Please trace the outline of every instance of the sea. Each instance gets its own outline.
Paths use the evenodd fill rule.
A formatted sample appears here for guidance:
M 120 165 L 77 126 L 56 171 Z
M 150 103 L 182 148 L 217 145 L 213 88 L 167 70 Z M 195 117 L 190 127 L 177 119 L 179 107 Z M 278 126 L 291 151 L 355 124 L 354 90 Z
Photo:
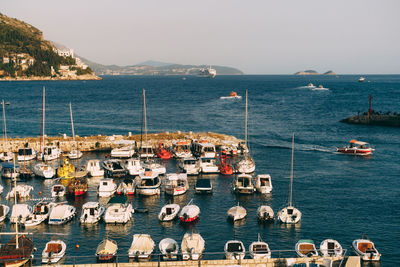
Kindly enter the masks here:
M 185 232 L 199 232 L 205 240 L 205 259 L 222 259 L 225 242 L 234 239 L 241 240 L 246 248 L 260 236 L 270 247 L 274 256 L 293 257 L 296 242 L 301 239 L 313 239 L 317 247 L 323 239 L 332 238 L 340 242 L 348 255 L 352 255 L 351 242 L 365 234 L 374 242 L 382 257 L 374 266 L 397 266 L 400 261 L 400 250 L 397 244 L 400 234 L 400 128 L 344 124 L 339 120 L 367 111 L 369 107 L 369 95 L 372 95 L 372 110 L 400 112 L 400 75 L 367 75 L 365 82 L 358 82 L 359 75 L 320 76 L 268 75 L 219 76 L 213 79 L 190 76 L 104 76 L 102 81 L 34 81 L 0 82 L 1 98 L 10 105 L 5 105 L 8 138 L 40 136 L 41 130 L 42 88 L 46 87 L 46 109 L 45 132 L 48 136 L 72 135 L 69 110 L 69 101 L 72 105 L 76 135 L 80 136 L 140 134 L 142 117 L 142 89 L 146 90 L 148 132 L 152 133 L 163 132 L 217 132 L 243 139 L 245 134 L 245 91 L 248 90 L 248 140 L 251 154 L 256 162 L 256 174 L 271 174 L 274 191 L 267 195 L 237 196 L 231 192 L 234 176 L 204 175 L 189 177 L 190 189 L 187 194 L 172 199 L 161 192 L 161 196 L 128 198 L 134 208 L 147 208 L 149 213 L 135 213 L 132 220 L 124 225 L 106 225 L 102 222 L 96 225 L 84 226 L 78 223 L 82 204 L 88 201 L 98 201 L 105 205 L 108 199 L 99 199 L 96 192 L 100 178 L 89 178 L 89 192 L 83 198 L 66 198 L 58 201 L 66 201 L 77 208 L 77 217 L 71 222 L 61 226 L 40 225 L 22 230 L 31 232 L 36 249 L 33 265 L 39 265 L 44 244 L 56 236 L 67 243 L 67 253 L 63 263 L 94 263 L 96 247 L 106 236 L 118 242 L 119 262 L 128 261 L 127 252 L 131 244 L 133 234 L 150 234 L 156 245 L 155 253 L 159 253 L 158 242 L 164 238 L 172 238 L 180 243 Z M 301 224 L 285 225 L 277 223 L 259 224 L 255 211 L 261 205 L 270 205 L 276 213 L 288 204 L 291 158 L 291 142 L 294 133 L 294 159 L 293 203 L 302 213 Z M 200 219 L 195 224 L 183 225 L 177 221 L 165 224 L 158 221 L 157 216 L 162 206 L 169 201 L 184 205 L 192 200 L 201 210 Z M 345 145 L 353 139 L 369 142 L 375 149 L 373 155 L 366 157 L 336 154 L 336 147 Z M 35 187 L 32 200 L 22 201 L 32 206 L 38 199 L 50 197 L 50 188 L 56 181 L 34 179 L 25 182 Z M 212 195 L 196 195 L 193 188 L 196 180 L 203 177 L 210 178 L 215 188 Z M 227 209 L 239 203 L 247 210 L 247 218 L 235 224 L 227 220 Z M 82 166 L 88 158 L 105 159 L 106 152 L 89 152 L 79 162 Z M 10 188 L 10 181 L 1 179 L 4 191 L 0 198 L 2 204 L 13 205 L 4 198 Z M 164 162 L 168 172 L 177 172 L 177 162 L 173 159 Z M 14 231 L 15 227 L 7 221 L 0 224 L 0 232 Z M 235 90 L 243 99 L 219 99 Z M 306 87 L 310 82 L 317 86 L 321 85 L 329 90 L 312 90 Z M 11 237 L 2 235 L 0 243 L 5 243 Z

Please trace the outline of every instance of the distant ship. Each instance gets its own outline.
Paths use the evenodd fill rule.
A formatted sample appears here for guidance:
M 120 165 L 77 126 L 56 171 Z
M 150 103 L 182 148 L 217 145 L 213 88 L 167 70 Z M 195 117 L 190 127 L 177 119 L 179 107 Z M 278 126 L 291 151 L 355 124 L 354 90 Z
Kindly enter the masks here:
M 211 67 L 210 65 L 208 68 L 204 68 L 200 69 L 198 76 L 200 77 L 204 77 L 213 78 L 216 76 L 216 70 L 212 68 Z

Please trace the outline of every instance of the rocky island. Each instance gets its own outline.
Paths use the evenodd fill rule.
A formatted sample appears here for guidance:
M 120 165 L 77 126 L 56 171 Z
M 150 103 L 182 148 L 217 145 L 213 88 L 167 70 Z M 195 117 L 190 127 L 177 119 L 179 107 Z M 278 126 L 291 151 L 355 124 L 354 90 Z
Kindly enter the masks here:
M 314 70 L 306 70 L 304 71 L 300 71 L 295 73 L 294 75 L 331 75 L 336 76 L 338 75 L 331 70 L 328 71 L 322 74 L 321 74 Z

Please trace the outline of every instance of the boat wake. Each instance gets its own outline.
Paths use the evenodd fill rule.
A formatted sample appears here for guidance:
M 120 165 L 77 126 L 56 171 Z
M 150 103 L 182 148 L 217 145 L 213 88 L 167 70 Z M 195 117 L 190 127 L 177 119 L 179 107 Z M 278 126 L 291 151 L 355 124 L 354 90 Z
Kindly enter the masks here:
M 336 149 L 328 148 L 330 147 L 325 147 L 317 145 L 300 144 L 296 144 L 298 145 L 295 145 L 295 150 L 302 151 L 315 151 L 329 153 L 336 153 Z M 264 147 L 268 148 L 287 149 L 291 149 L 291 148 L 290 144 L 286 145 L 271 145 L 259 144 L 262 145 Z

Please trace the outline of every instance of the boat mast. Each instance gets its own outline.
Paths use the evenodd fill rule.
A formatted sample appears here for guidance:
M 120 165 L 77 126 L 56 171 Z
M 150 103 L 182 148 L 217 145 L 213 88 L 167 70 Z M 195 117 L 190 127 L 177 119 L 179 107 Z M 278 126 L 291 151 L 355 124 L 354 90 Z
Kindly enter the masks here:
M 42 125 L 41 134 L 42 136 L 40 144 L 40 150 L 42 154 L 42 158 L 44 159 L 44 147 L 45 123 L 45 87 L 43 86 L 42 104 Z
M 15 157 L 13 157 L 13 162 L 14 168 L 13 166 L 14 186 L 14 202 L 16 208 L 17 206 L 17 199 L 16 182 L 16 173 L 15 168 L 16 170 L 15 161 Z M 18 218 L 16 221 L 16 246 L 17 250 L 19 248 L 19 244 L 18 239 L 19 239 L 18 230 Z
M 8 151 L 7 133 L 6 124 L 5 109 L 5 104 L 3 99 L 2 101 L 3 116 L 4 130 L 3 128 L 4 134 L 3 132 L 4 136 L 4 140 L 7 153 Z
M 246 149 L 248 149 L 247 138 L 247 127 L 248 111 L 248 98 L 247 100 L 248 92 L 246 88 L 246 94 L 245 109 L 245 141 Z
M 293 132 L 292 139 L 292 149 L 291 160 L 291 164 L 290 181 L 290 187 L 289 202 L 289 206 L 292 206 L 292 199 L 293 183 L 293 170 L 294 154 L 294 134 Z
M 143 89 L 143 108 L 144 124 L 145 140 L 145 145 L 147 146 L 148 139 L 147 138 L 147 123 L 146 106 L 145 89 Z M 148 162 L 148 151 L 146 151 L 146 159 Z
M 70 113 L 71 124 L 72 130 L 73 140 L 75 143 L 75 136 L 74 125 L 73 120 L 72 109 L 71 102 L 69 103 Z

